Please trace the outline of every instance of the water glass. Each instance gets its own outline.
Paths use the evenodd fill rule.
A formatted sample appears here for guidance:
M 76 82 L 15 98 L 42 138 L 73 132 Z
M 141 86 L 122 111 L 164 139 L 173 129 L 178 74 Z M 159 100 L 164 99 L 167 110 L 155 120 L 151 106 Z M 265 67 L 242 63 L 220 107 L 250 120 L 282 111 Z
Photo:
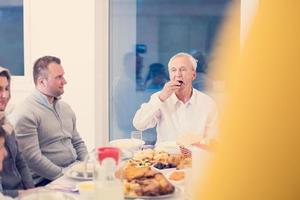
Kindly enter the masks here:
M 142 140 L 142 131 L 132 131 L 131 134 L 131 139 L 137 139 Z

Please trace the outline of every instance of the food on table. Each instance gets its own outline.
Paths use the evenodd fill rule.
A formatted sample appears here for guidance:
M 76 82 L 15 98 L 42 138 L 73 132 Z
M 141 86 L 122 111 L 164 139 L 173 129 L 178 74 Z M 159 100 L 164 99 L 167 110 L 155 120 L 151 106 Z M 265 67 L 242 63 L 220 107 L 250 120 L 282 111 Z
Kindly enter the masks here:
M 184 179 L 185 177 L 185 172 L 183 171 L 176 171 L 178 170 L 174 171 L 170 174 L 169 179 L 175 181 L 180 181 Z
M 159 162 L 155 164 L 152 166 L 158 169 L 163 169 L 176 168 L 176 165 L 172 163 L 165 163 L 167 164 Z
M 155 152 L 155 153 L 153 158 L 154 162 L 158 162 L 167 163 L 168 161 L 168 157 L 169 159 L 170 154 L 166 153 L 168 152 L 162 151 L 159 151 Z
M 184 159 L 183 155 L 179 154 L 174 154 L 176 155 L 169 155 L 169 158 L 168 156 L 167 162 L 172 164 L 176 166 L 175 167 L 180 164 L 181 160 L 182 162 L 182 159 Z
M 137 160 L 131 159 L 126 162 L 129 163 L 133 166 L 140 167 L 147 167 L 152 165 L 154 163 L 150 160 L 146 159 L 142 160 Z
M 141 161 L 147 160 L 152 162 L 153 163 L 157 162 L 161 162 L 165 163 L 168 162 L 168 157 L 169 159 L 170 154 L 164 151 L 158 151 L 151 149 L 145 149 L 147 150 L 142 150 L 135 153 L 132 160 Z
M 91 181 L 83 181 L 85 182 L 80 182 L 77 186 L 79 190 L 80 193 L 88 192 L 96 190 L 95 189 L 95 182 Z
M 136 153 L 133 158 L 134 159 L 127 161 L 132 165 L 138 167 L 145 167 L 153 165 L 153 167 L 157 168 L 158 169 L 164 169 L 173 168 L 182 169 L 187 167 L 191 167 L 191 158 L 186 158 L 184 155 L 180 154 L 170 154 L 164 151 L 160 151 L 149 149 L 145 149 L 147 150 L 143 150 L 136 152 Z
M 150 167 L 128 167 L 124 169 L 123 174 L 123 178 L 129 181 L 133 180 L 134 179 L 138 179 L 142 177 L 151 177 L 153 174 L 155 172 L 151 170 Z
M 177 166 L 176 169 L 181 169 L 190 168 L 192 165 L 192 158 L 190 157 L 184 157 Z
M 134 154 L 133 159 L 136 160 L 153 160 L 153 159 L 155 152 L 153 149 L 144 149 L 146 150 L 139 151 Z
M 135 197 L 140 196 L 157 196 L 161 195 L 170 194 L 174 192 L 175 190 L 174 186 L 166 179 L 164 175 L 157 171 L 153 170 L 149 167 L 137 167 L 129 163 L 130 164 L 127 164 L 123 170 L 124 190 L 125 196 Z
M 182 155 L 185 157 L 192 157 L 192 153 L 191 150 L 183 146 L 180 146 L 180 150 Z
M 172 194 L 175 190 L 174 186 L 167 179 L 159 170 L 155 170 L 154 168 L 161 169 L 171 168 L 182 169 L 187 167 L 191 167 L 191 158 L 187 158 L 180 154 L 170 154 L 166 152 L 148 149 L 136 152 L 132 159 L 125 162 L 124 166 L 116 172 L 116 176 L 123 179 L 124 185 L 124 190 L 125 196 L 131 197 L 148 196 L 156 196 L 168 194 Z M 174 175 L 176 179 L 184 178 L 181 173 L 178 175 Z

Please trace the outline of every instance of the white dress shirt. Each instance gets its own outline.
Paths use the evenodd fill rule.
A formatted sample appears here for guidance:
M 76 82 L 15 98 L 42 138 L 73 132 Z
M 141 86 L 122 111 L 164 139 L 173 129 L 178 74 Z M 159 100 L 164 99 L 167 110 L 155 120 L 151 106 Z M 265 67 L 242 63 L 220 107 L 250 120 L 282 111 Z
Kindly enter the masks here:
M 135 128 L 142 131 L 156 126 L 157 136 L 157 143 L 167 141 L 176 141 L 177 138 L 183 134 L 188 133 L 194 133 L 201 134 L 206 139 L 215 138 L 217 115 L 217 110 L 215 102 L 207 95 L 195 89 L 193 89 L 192 95 L 189 101 L 185 103 L 181 102 L 174 93 L 167 99 L 163 103 L 158 97 L 160 92 L 154 93 L 151 97 L 149 102 L 142 104 L 140 109 L 136 113 L 133 120 L 133 124 Z

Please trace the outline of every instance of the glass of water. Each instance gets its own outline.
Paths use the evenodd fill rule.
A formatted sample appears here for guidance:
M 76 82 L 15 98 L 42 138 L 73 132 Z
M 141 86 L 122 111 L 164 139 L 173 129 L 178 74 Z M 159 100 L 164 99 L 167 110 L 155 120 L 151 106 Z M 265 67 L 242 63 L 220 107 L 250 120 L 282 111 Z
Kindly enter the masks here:
M 131 139 L 137 139 L 142 140 L 142 131 L 137 131 L 139 130 L 135 131 L 132 131 L 131 134 Z

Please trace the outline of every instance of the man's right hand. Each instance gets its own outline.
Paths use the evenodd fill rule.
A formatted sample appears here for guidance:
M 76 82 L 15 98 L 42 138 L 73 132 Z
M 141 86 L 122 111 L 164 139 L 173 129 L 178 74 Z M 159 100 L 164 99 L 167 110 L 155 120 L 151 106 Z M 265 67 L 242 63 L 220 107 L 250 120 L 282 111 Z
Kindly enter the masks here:
M 164 86 L 162 90 L 159 95 L 159 99 L 163 102 L 171 96 L 172 94 L 173 93 L 181 87 L 181 83 L 178 81 L 172 80 L 168 82 L 167 82 Z

